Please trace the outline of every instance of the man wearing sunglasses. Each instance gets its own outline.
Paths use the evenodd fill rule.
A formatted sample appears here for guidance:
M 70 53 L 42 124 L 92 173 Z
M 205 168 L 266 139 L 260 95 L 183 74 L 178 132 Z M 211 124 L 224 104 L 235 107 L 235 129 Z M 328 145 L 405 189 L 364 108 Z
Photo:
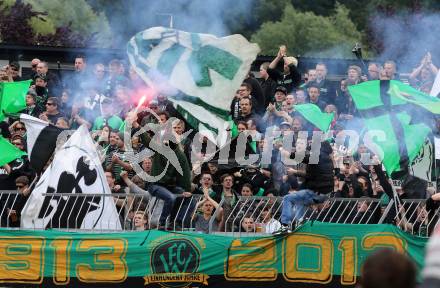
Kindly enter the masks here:
M 11 130 L 12 134 L 16 134 L 22 137 L 25 135 L 26 131 L 26 129 L 24 123 L 17 121 L 11 125 Z
M 47 121 L 50 123 L 54 125 L 57 123 L 58 119 L 64 116 L 63 114 L 59 112 L 58 108 L 59 106 L 59 102 L 58 98 L 54 97 L 49 97 L 45 105 L 45 111 L 40 115 L 40 119 Z

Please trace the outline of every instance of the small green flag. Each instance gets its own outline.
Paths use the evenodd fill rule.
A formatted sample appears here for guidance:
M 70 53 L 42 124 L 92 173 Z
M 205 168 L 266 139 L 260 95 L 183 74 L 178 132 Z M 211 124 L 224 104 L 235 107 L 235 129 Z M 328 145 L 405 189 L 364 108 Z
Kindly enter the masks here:
M 238 136 L 239 135 L 238 128 L 234 121 L 231 119 L 229 120 L 228 121 L 230 125 L 231 137 L 232 138 L 234 138 Z
M 26 108 L 26 95 L 28 90 L 31 83 L 31 79 L 26 81 L 12 82 L 0 82 L 0 122 L 7 116 L 3 115 L 6 113 L 9 114 L 14 114 L 20 112 Z
M 295 105 L 295 110 L 299 113 L 308 121 L 325 133 L 329 130 L 331 123 L 334 118 L 334 113 L 328 113 L 322 112 L 320 108 L 317 105 L 313 104 L 301 104 L 299 105 Z
M 26 154 L 24 151 L 22 151 L 9 142 L 9 141 L 1 136 L 0 137 L 0 152 L 1 150 L 0 157 L 0 166 L 2 166 Z

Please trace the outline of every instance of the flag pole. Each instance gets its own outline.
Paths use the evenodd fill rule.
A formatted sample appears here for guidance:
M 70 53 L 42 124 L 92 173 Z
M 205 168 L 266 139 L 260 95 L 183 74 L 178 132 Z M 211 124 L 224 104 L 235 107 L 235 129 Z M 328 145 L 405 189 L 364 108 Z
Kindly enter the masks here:
M 25 204 L 22 209 L 22 212 L 24 212 L 28 209 L 27 208 L 31 201 L 32 195 L 33 186 L 37 183 L 38 183 L 37 181 L 40 177 L 41 176 L 37 174 L 33 180 L 30 184 L 28 190 L 29 188 L 29 197 L 26 201 Z M 22 227 L 22 219 L 20 216 L 20 227 Z
M 37 182 L 37 181 L 40 177 L 41 176 L 37 174 L 33 180 L 30 184 L 29 187 L 30 192 L 33 188 L 32 186 L 34 186 Z
M 394 184 L 391 185 L 393 192 L 393 198 L 395 206 L 396 211 L 396 215 L 398 215 L 399 211 L 400 211 L 399 206 L 401 206 L 401 203 L 399 195 L 398 195 Z

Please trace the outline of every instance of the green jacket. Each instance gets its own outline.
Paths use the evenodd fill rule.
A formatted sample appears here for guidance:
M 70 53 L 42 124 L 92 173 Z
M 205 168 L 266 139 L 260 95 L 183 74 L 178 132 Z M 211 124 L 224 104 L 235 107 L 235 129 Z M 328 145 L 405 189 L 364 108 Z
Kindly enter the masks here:
M 168 162 L 169 162 L 167 170 L 164 175 L 157 183 L 166 187 L 173 187 L 178 186 L 184 189 L 184 191 L 191 192 L 191 171 L 189 163 L 183 151 L 176 145 L 171 145 L 176 156 L 182 169 L 183 175 L 181 175 L 166 157 L 157 152 L 151 157 L 152 161 L 152 165 L 151 176 L 157 176 L 161 174 L 165 168 Z M 148 149 L 151 139 L 148 133 L 144 133 L 139 136 L 142 142 Z

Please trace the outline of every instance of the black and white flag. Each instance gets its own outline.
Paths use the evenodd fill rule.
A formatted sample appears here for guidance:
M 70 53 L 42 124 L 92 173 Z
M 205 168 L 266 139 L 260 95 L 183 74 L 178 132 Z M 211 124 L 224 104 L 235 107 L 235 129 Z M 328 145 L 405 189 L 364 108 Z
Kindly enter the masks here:
M 86 127 L 82 125 L 70 138 L 55 155 L 54 160 L 40 179 L 23 209 L 21 223 L 22 228 L 42 229 L 53 228 L 112 230 L 121 230 L 121 225 L 111 192 L 93 142 Z
M 55 150 L 57 142 L 58 137 L 64 130 L 48 123 L 48 122 L 42 120 L 25 114 L 20 114 L 20 121 L 24 123 L 26 127 L 27 143 L 27 150 L 30 163 L 31 167 L 39 174 L 43 169 Z

